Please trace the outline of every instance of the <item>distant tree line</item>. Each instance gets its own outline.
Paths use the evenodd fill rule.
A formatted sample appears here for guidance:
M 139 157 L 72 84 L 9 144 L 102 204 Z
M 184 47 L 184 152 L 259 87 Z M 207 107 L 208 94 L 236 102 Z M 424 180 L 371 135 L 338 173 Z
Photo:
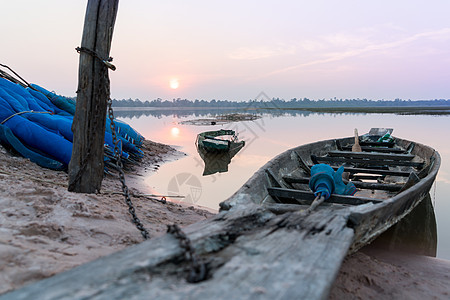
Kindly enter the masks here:
M 418 106 L 450 106 L 450 99 L 418 100 L 417 101 L 397 99 L 393 100 L 383 100 L 353 99 L 339 99 L 335 98 L 326 100 L 326 99 L 311 100 L 307 98 L 300 99 L 294 98 L 290 100 L 286 100 L 278 98 L 274 98 L 270 101 L 256 99 L 244 101 L 217 100 L 213 99 L 209 101 L 203 100 L 191 100 L 178 98 L 170 101 L 159 98 L 149 101 L 142 101 L 138 99 L 123 99 L 121 100 L 113 99 L 112 102 L 113 107 L 146 107 L 153 108 L 157 107 L 174 108 L 176 107 L 201 108 L 301 108 L 324 107 L 386 107 L 407 106 L 411 107 Z

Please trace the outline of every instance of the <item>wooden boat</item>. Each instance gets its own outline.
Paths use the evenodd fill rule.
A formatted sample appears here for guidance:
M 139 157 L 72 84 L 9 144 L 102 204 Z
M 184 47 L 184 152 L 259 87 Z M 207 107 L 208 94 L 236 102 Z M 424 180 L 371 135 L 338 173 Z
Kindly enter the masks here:
M 243 197 L 248 201 L 283 211 L 291 207 L 283 204 L 310 205 L 315 197 L 308 186 L 310 169 L 314 164 L 325 163 L 336 169 L 341 165 L 345 166 L 344 171 L 349 173 L 350 180 L 359 190 L 354 196 L 332 195 L 319 210 L 334 214 L 345 213 L 348 226 L 354 230 L 354 236 L 349 251 L 354 252 L 371 241 L 410 212 L 428 193 L 436 177 L 440 164 L 440 157 L 437 151 L 427 146 L 399 138 L 386 142 L 378 142 L 387 133 L 392 133 L 392 129 L 374 128 L 366 135 L 356 139 L 346 138 L 323 141 L 301 146 L 287 151 L 273 159 L 264 166 L 233 196 L 220 204 L 222 210 L 228 210 L 242 202 Z M 352 152 L 352 148 L 356 144 L 360 144 L 362 152 Z
M 228 166 L 231 162 L 232 158 L 244 147 L 244 143 L 231 143 L 230 147 L 228 151 L 207 151 L 204 147 L 197 145 L 197 151 L 204 162 L 205 166 L 204 167 L 203 176 L 211 175 L 217 173 L 221 173 L 228 172 Z
M 196 141 L 197 147 L 202 148 L 206 151 L 213 152 L 224 152 L 228 151 L 233 148 L 241 148 L 245 145 L 245 141 L 238 141 L 235 131 L 231 130 L 219 129 L 221 130 L 203 132 L 197 135 L 197 139 Z M 225 139 L 225 136 L 228 136 L 228 139 Z
M 356 139 L 362 151 L 352 153 L 355 137 L 322 141 L 293 148 L 272 159 L 259 170 L 232 196 L 220 204 L 220 213 L 213 218 L 193 224 L 182 229 L 189 240 L 189 245 L 171 233 L 145 242 L 120 252 L 28 286 L 20 290 L 1 296 L 0 299 L 62 299 L 77 298 L 120 299 L 126 297 L 137 299 L 254 299 L 326 299 L 345 256 L 365 245 L 409 213 L 427 196 L 437 174 L 440 164 L 440 156 L 433 148 L 399 138 L 389 142 L 378 142 L 380 130 L 371 130 L 370 134 Z M 351 182 L 359 189 L 355 196 L 333 195 L 321 205 L 312 210 L 310 205 L 316 197 L 307 187 L 311 165 L 325 162 L 335 168 L 343 164 Z M 201 264 L 206 270 L 201 281 L 190 283 L 186 281 L 184 268 L 193 271 L 192 255 L 186 253 L 187 248 L 195 250 L 197 265 Z

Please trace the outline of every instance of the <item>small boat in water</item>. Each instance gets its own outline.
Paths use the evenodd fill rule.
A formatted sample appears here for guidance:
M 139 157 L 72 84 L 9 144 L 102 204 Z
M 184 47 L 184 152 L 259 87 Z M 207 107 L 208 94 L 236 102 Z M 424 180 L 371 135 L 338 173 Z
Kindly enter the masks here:
M 231 162 L 232 158 L 244 147 L 244 142 L 240 143 L 231 143 L 230 147 L 228 151 L 207 151 L 204 147 L 197 145 L 197 151 L 202 159 L 205 165 L 204 167 L 203 176 L 211 175 L 217 173 L 221 173 L 228 172 L 228 166 Z
M 392 130 L 372 129 L 367 135 L 327 140 L 292 148 L 272 159 L 253 175 L 234 195 L 220 204 L 220 212 L 216 216 L 183 228 L 184 235 L 167 234 L 55 276 L 6 295 L 4 299 L 28 299 L 40 296 L 36 299 L 89 298 L 121 299 L 127 293 L 137 299 L 257 299 L 327 299 L 344 257 L 370 242 L 407 215 L 426 198 L 435 179 L 440 165 L 440 157 L 437 151 L 422 144 L 391 136 Z M 186 274 L 201 274 L 197 281 L 184 280 Z M 327 197 L 324 185 L 329 189 Z
M 221 129 L 220 130 L 203 132 L 197 135 L 196 143 L 198 148 L 201 148 L 209 152 L 225 152 L 231 149 L 241 148 L 245 145 L 245 141 L 238 141 L 237 133 L 233 130 L 229 130 Z

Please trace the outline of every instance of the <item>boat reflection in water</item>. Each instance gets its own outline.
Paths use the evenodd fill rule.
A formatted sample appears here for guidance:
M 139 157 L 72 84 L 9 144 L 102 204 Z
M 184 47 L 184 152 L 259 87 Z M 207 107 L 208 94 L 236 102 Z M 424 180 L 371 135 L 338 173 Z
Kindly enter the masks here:
M 399 222 L 393 226 L 377 238 L 370 246 L 380 249 L 384 249 L 390 251 L 402 252 L 406 253 L 436 257 L 437 249 L 437 227 L 435 214 L 430 195 L 428 194 L 412 211 Z
M 205 165 L 203 176 L 226 172 L 228 171 L 228 166 L 232 158 L 245 146 L 245 141 L 239 141 L 237 133 L 233 130 L 220 129 L 219 130 L 203 132 L 197 135 L 196 144 L 198 153 L 203 160 Z
M 226 172 L 228 171 L 228 166 L 235 155 L 244 147 L 244 143 L 239 143 L 231 145 L 228 151 L 209 151 L 197 143 L 197 150 L 205 165 L 204 169 L 203 176 Z

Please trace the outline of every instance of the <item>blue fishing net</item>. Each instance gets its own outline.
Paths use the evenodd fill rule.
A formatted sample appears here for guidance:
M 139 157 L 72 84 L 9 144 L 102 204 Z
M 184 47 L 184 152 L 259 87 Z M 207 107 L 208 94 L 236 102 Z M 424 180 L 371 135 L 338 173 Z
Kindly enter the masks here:
M 32 85 L 36 90 L 19 85 L 0 77 L 0 123 L 1 127 L 0 141 L 5 145 L 14 149 L 25 157 L 44 167 L 56 169 L 61 169 L 61 165 L 66 166 L 70 163 L 73 141 L 72 126 L 76 103 L 74 99 L 57 95 L 37 85 Z M 115 120 L 117 136 L 123 149 L 121 153 L 122 159 L 127 160 L 132 155 L 136 160 L 144 156 L 140 147 L 144 138 L 126 123 Z M 105 144 L 114 149 L 109 118 L 106 125 Z

